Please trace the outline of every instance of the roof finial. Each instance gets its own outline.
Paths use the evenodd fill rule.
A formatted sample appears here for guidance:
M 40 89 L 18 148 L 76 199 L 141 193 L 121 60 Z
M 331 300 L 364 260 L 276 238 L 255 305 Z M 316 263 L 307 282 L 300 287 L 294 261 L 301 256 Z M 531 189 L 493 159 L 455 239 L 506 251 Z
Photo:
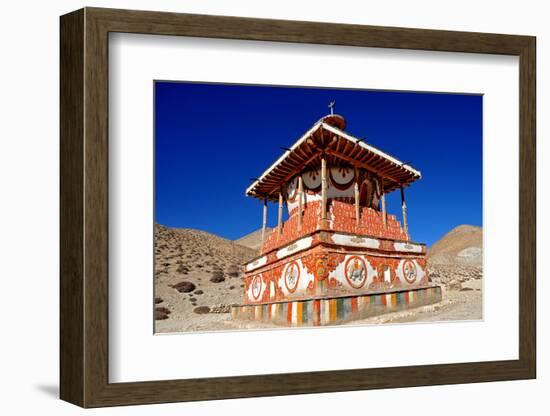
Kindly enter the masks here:
M 330 108 L 331 114 L 332 115 L 334 115 L 334 109 L 336 102 L 335 100 L 334 100 L 330 102 L 328 106 Z

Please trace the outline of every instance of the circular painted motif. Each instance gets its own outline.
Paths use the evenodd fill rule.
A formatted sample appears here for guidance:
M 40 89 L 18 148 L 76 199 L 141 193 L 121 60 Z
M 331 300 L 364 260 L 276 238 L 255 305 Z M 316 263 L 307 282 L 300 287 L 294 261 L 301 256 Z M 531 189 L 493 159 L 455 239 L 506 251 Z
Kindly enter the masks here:
M 320 169 L 315 169 L 317 170 L 313 170 L 306 172 L 305 171 L 302 175 L 303 182 L 305 187 L 310 190 L 315 191 L 319 190 L 320 189 L 322 180 L 321 175 Z
M 284 275 L 285 285 L 288 291 L 291 293 L 295 291 L 297 287 L 300 275 L 300 270 L 298 265 L 296 262 L 292 262 L 286 267 Z
M 367 270 L 365 262 L 363 259 L 357 256 L 352 256 L 346 261 L 345 266 L 345 276 L 349 284 L 353 287 L 357 289 L 363 287 L 367 279 Z
M 292 203 L 295 199 L 297 195 L 297 194 L 298 177 L 293 178 L 288 184 L 287 189 L 287 200 Z
M 258 299 L 260 295 L 262 287 L 262 282 L 261 275 L 256 275 L 253 280 L 252 283 L 252 294 L 254 298 L 254 299 Z
M 416 266 L 414 262 L 410 260 L 405 260 L 403 263 L 402 267 L 403 275 L 405 279 L 408 283 L 414 283 L 416 279 L 417 273 L 417 271 Z
M 330 169 L 330 177 L 333 184 L 337 189 L 343 190 L 348 189 L 352 182 L 355 176 L 355 173 L 353 169 L 348 167 L 335 167 Z

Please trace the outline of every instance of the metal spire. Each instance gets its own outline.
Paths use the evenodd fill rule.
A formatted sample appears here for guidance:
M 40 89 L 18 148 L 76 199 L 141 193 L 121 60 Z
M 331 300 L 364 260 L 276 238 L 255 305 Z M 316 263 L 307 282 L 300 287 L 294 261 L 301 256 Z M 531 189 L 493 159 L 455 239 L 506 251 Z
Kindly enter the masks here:
M 330 108 L 331 114 L 332 116 L 334 113 L 334 109 L 336 102 L 337 101 L 331 101 L 328 106 Z

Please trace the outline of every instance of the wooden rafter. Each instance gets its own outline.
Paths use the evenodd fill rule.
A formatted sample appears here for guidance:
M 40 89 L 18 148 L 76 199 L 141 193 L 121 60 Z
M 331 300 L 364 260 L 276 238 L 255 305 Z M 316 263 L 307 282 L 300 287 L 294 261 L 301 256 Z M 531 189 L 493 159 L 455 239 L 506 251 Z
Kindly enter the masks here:
M 397 189 L 400 185 L 407 186 L 420 177 L 419 173 L 415 173 L 414 169 L 404 165 L 396 159 L 348 134 L 330 126 L 325 128 L 323 124 L 319 124 L 317 129 L 312 129 L 279 159 L 279 163 L 274 165 L 246 192 L 250 195 L 276 201 L 274 193 L 278 190 L 280 185 L 284 185 L 296 175 L 304 170 L 321 168 L 321 155 L 325 154 L 328 165 L 332 167 L 337 166 L 348 166 L 365 169 L 379 175 L 383 181 L 383 186 L 386 192 Z

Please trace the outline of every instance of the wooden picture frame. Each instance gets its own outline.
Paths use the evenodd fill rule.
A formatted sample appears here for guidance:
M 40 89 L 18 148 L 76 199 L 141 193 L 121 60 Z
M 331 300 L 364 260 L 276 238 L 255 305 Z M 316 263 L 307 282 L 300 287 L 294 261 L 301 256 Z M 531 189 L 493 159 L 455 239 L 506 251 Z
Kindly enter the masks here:
M 536 378 L 536 148 L 535 139 L 536 117 L 535 61 L 536 42 L 534 37 L 524 36 L 275 20 L 91 8 L 85 8 L 63 16 L 60 21 L 61 109 L 61 146 L 60 337 L 60 395 L 62 399 L 83 407 L 91 407 L 346 391 L 370 389 L 525 379 Z M 108 41 L 110 32 L 287 42 L 509 55 L 519 56 L 520 172 L 519 191 L 519 359 L 515 360 L 348 370 L 124 383 L 109 383 L 108 370 Z

